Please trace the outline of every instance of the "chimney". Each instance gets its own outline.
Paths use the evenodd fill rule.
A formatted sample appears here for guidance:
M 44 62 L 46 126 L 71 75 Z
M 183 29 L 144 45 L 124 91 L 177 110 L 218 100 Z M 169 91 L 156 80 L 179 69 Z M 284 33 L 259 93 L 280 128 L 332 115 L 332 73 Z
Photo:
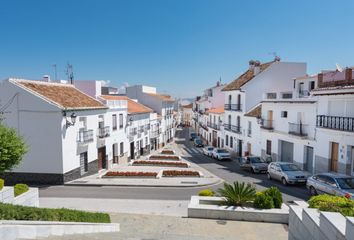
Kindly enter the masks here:
M 50 82 L 50 76 L 48 75 L 43 75 L 43 81 L 46 82 Z
M 256 60 L 255 62 L 254 60 L 254 69 L 253 67 L 254 76 L 256 76 L 260 71 L 260 65 L 261 65 L 260 61 Z
M 216 85 L 217 87 L 220 86 L 220 81 L 217 81 Z
M 249 69 L 252 70 L 254 69 L 255 61 L 254 60 L 250 60 L 249 63 Z
M 281 60 L 279 56 L 275 56 L 274 61 L 276 62 L 280 62 L 280 60 Z
M 345 80 L 349 82 L 352 80 L 352 69 L 347 67 L 345 70 Z

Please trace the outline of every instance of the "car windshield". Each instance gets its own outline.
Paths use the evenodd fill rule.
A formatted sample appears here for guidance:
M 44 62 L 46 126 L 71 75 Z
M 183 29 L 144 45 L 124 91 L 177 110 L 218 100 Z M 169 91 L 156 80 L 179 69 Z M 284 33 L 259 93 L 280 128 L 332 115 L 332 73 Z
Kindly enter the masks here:
M 228 153 L 226 150 L 220 149 L 216 151 L 219 153 Z
M 284 171 L 300 171 L 300 169 L 297 165 L 293 164 L 281 164 L 280 166 L 283 172 Z
M 199 139 L 197 139 L 194 141 L 198 144 L 202 143 L 203 142 Z
M 214 148 L 211 147 L 207 148 L 209 151 L 212 151 L 213 149 Z
M 354 178 L 336 178 L 337 182 L 341 189 L 354 189 Z
M 193 137 L 197 135 L 195 133 L 191 133 L 192 138 Z
M 262 163 L 263 161 L 258 157 L 253 157 L 249 158 L 251 163 Z

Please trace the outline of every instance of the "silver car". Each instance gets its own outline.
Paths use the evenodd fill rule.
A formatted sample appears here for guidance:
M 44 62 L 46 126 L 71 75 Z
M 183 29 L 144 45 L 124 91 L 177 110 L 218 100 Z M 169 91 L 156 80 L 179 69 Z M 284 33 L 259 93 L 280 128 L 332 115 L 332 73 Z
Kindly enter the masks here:
M 296 165 L 292 163 L 284 162 L 273 162 L 268 165 L 268 179 L 273 179 L 281 181 L 283 185 L 294 184 L 305 184 L 307 180 L 307 178 L 311 175 L 307 172 L 303 171 Z
M 204 154 L 208 156 L 212 156 L 212 152 L 214 148 L 215 147 L 207 146 L 203 148 L 203 154 Z
M 231 156 L 229 152 L 227 150 L 218 148 L 214 148 L 212 152 L 212 157 L 218 160 L 231 160 Z
M 333 195 L 345 196 L 349 198 L 354 198 L 354 177 L 349 176 L 340 174 L 332 173 L 323 173 L 321 174 L 317 174 L 309 177 L 306 185 L 311 195 L 316 195 L 322 193 Z
M 249 157 L 244 157 L 240 158 L 240 168 L 243 169 L 251 171 L 253 173 L 266 173 L 268 169 L 268 164 L 262 161 L 260 157 L 252 156 L 247 156 Z

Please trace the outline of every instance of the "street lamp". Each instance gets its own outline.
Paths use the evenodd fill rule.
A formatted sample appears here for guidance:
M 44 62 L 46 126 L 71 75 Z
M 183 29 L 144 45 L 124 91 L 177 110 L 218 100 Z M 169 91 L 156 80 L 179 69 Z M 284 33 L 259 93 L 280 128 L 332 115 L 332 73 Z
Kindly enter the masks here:
M 74 113 L 73 112 L 70 116 L 70 120 L 68 120 L 67 115 L 66 111 L 65 113 L 64 111 L 64 116 L 66 119 L 66 126 L 67 128 L 71 126 L 74 126 L 76 122 L 77 115 Z

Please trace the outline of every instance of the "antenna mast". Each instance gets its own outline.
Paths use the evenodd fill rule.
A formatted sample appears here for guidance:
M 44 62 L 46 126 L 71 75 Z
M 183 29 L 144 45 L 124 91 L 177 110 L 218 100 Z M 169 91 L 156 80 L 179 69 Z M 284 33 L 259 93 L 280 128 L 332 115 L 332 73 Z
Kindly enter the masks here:
M 66 73 L 68 80 L 70 83 L 71 84 L 73 84 L 74 78 L 73 69 L 73 65 L 72 65 L 68 63 L 67 64 L 66 69 Z

